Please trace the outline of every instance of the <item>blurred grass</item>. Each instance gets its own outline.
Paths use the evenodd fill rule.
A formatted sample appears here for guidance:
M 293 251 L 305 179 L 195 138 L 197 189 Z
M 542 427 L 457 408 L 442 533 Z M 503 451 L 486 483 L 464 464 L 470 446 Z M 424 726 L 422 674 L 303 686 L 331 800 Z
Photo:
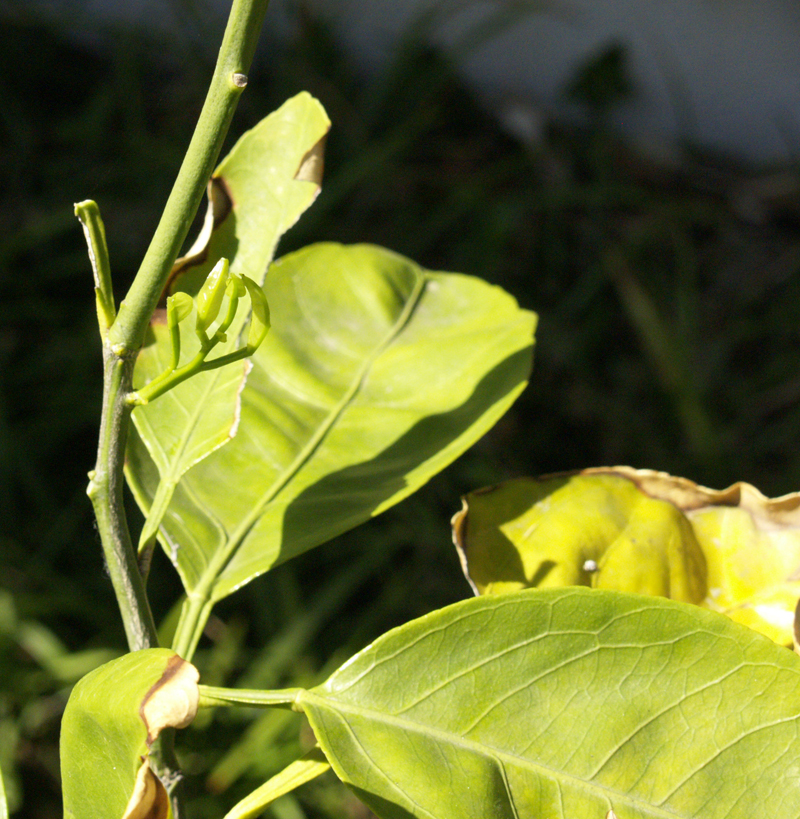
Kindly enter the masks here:
M 301 37 L 268 55 L 252 74 L 229 142 L 292 94 L 304 88 L 319 96 L 333 120 L 323 194 L 281 247 L 284 252 L 315 240 L 379 242 L 432 268 L 469 272 L 503 286 L 541 316 L 532 386 L 489 436 L 418 495 L 375 521 L 251 584 L 217 610 L 198 661 L 211 684 L 288 685 L 312 681 L 386 629 L 468 594 L 449 542 L 448 520 L 464 491 L 514 475 L 620 463 L 666 470 L 717 487 L 745 479 L 771 495 L 800 489 L 800 378 L 796 354 L 800 309 L 800 183 L 795 169 L 752 170 L 689 150 L 659 161 L 618 143 L 603 127 L 605 109 L 626 88 L 620 62 L 610 63 L 613 94 L 605 98 L 590 65 L 574 82 L 587 101 L 591 128 L 547 127 L 533 145 L 515 142 L 476 103 L 445 61 L 409 40 L 385 73 L 361 78 L 324 29 L 300 15 Z M 154 228 L 191 131 L 211 68 L 204 53 L 120 32 L 110 53 L 79 46 L 45 25 L 6 22 L 0 32 L 0 316 L 0 668 L 0 756 L 12 808 L 29 817 L 59 817 L 57 742 L 59 716 L 70 686 L 83 672 L 125 646 L 83 487 L 94 457 L 101 382 L 90 273 L 72 202 L 95 197 L 105 218 L 118 295 L 125 291 Z M 198 799 L 195 816 L 216 816 L 285 763 L 309 741 L 295 716 L 228 711 L 214 715 L 210 732 L 186 732 L 184 760 Z M 336 782 L 320 780 L 274 806 L 275 818 L 367 815 Z M 150 585 L 157 617 L 165 618 L 181 589 L 164 556 L 157 557 Z

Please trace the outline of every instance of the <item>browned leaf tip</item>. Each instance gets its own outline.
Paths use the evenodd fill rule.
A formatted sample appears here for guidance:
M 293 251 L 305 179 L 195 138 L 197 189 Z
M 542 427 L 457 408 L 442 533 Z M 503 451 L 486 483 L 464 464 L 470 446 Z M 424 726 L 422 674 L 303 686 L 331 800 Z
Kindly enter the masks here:
M 167 727 L 184 728 L 195 718 L 199 700 L 199 690 L 198 686 L 199 674 L 196 668 L 176 654 L 168 662 L 165 670 L 161 677 L 150 689 L 145 696 L 140 707 L 140 714 L 147 729 L 147 745 L 150 746 L 162 729 Z
M 640 470 L 625 466 L 589 468 L 573 474 L 589 475 L 598 474 L 617 475 L 631 480 L 643 492 L 652 498 L 668 501 L 682 511 L 687 512 L 709 506 L 723 506 L 738 507 L 750 513 L 759 529 L 771 529 L 785 526 L 800 527 L 800 491 L 771 499 L 766 497 L 752 485 L 740 481 L 722 490 L 715 490 L 699 485 L 688 479 L 653 470 Z
M 451 519 L 452 538 L 457 552 L 462 570 L 475 595 L 479 596 L 480 592 L 470 576 L 466 542 L 466 532 L 469 508 L 466 498 L 462 496 L 462 508 L 459 512 L 455 513 Z
M 169 797 L 163 784 L 150 768 L 148 759 L 144 759 L 138 773 L 133 792 L 125 809 L 122 819 L 167 819 L 169 812 Z
M 793 636 L 793 645 L 795 653 L 800 654 L 800 601 L 799 599 L 794 613 L 793 630 L 792 634 Z
M 318 186 L 321 186 L 324 169 L 324 154 L 327 137 L 327 132 L 305 155 L 302 159 L 294 180 L 310 182 Z

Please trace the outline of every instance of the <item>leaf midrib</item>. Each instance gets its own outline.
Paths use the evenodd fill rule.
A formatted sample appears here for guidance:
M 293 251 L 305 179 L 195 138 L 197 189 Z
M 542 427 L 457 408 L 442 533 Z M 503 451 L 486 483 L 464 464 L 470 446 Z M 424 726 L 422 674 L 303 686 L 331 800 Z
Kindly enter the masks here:
M 505 770 L 504 762 L 509 762 L 529 770 L 545 778 L 589 793 L 593 796 L 601 795 L 616 809 L 622 803 L 639 810 L 648 811 L 652 819 L 694 819 L 693 815 L 652 805 L 623 792 L 614 789 L 547 766 L 524 757 L 483 744 L 448 731 L 387 714 L 377 710 L 340 701 L 332 697 L 326 697 L 305 690 L 297 699 L 297 704 L 303 707 L 304 703 L 328 708 L 341 716 L 355 741 L 359 742 L 345 715 L 357 716 L 376 723 L 382 723 L 400 730 L 424 735 L 477 754 L 497 760 L 501 768 Z M 328 757 L 334 769 L 338 768 L 338 762 L 332 754 Z M 345 771 L 338 769 L 337 776 L 346 781 Z M 510 803 L 514 803 L 513 794 L 509 789 L 508 795 Z
M 193 596 L 207 600 L 210 596 L 215 583 L 249 533 L 263 514 L 265 509 L 309 460 L 319 448 L 336 422 L 357 395 L 376 360 L 407 324 L 419 303 L 429 277 L 422 271 L 418 270 L 416 283 L 395 323 L 366 359 L 355 375 L 351 384 L 292 462 L 280 473 L 255 504 L 252 511 L 239 525 L 229 537 L 227 542 L 214 556 L 195 587 Z

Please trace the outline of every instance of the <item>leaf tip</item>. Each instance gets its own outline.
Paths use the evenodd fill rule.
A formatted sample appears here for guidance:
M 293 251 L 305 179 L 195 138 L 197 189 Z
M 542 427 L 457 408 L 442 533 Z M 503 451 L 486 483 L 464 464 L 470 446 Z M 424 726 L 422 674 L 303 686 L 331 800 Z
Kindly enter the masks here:
M 166 819 L 169 815 L 169 797 L 163 784 L 150 768 L 149 759 L 144 759 L 138 773 L 132 794 L 121 819 Z
M 462 496 L 462 508 L 452 516 L 451 521 L 452 540 L 456 548 L 462 570 L 465 577 L 476 596 L 480 596 L 480 591 L 471 577 L 469 569 L 469 562 L 467 554 L 466 533 L 467 520 L 469 510 L 467 498 Z
M 319 187 L 322 183 L 322 179 L 324 171 L 324 155 L 327 136 L 327 131 L 307 152 L 302 159 L 294 178 L 295 180 L 309 182 Z
M 183 728 L 189 725 L 196 715 L 199 699 L 199 673 L 194 666 L 175 654 L 168 662 L 163 674 L 145 695 L 140 708 L 140 714 L 147 729 L 147 741 L 148 747 L 153 743 L 162 729 L 168 727 Z

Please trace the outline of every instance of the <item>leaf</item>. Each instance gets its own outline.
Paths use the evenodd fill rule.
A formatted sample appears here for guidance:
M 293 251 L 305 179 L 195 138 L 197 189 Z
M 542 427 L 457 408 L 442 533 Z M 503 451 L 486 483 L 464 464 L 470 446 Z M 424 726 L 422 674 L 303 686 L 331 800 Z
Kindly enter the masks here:
M 168 649 L 149 649 L 125 655 L 102 666 L 84 677 L 74 688 L 67 704 L 62 722 L 60 754 L 65 819 L 132 819 L 141 815 L 157 819 L 168 816 L 168 799 L 164 787 L 150 769 L 148 755 L 150 746 L 164 727 L 185 727 L 193 719 L 197 709 L 199 693 L 196 668 Z
M 0 819 L 8 819 L 9 814 L 2 771 L 0 769 Z
M 181 290 L 196 295 L 217 261 L 223 257 L 231 260 L 230 273 L 236 276 L 247 275 L 261 285 L 280 238 L 315 200 L 321 186 L 324 144 L 331 123 L 320 103 L 304 91 L 289 100 L 241 137 L 213 174 L 208 191 L 209 204 L 203 228 L 197 240 L 184 257 L 176 261 L 170 279 L 169 292 Z
M 189 253 L 174 265 L 168 290 L 197 294 L 220 258 L 230 259 L 230 273 L 262 282 L 280 236 L 297 221 L 319 192 L 321 176 L 321 151 L 330 122 L 318 101 L 302 92 L 241 137 L 215 172 L 209 184 L 209 206 L 203 230 Z M 135 426 L 163 481 L 158 495 L 144 503 L 143 509 L 149 516 L 149 529 L 155 531 L 177 483 L 184 473 L 235 435 L 239 416 L 239 396 L 250 365 L 240 362 L 200 374 L 175 387 L 154 404 L 137 407 L 132 414 Z M 154 318 L 149 335 L 137 361 L 135 376 L 137 389 L 162 373 L 170 360 L 170 337 L 161 311 Z M 215 349 L 211 359 L 240 347 L 239 336 L 247 317 L 243 302 L 228 335 L 229 341 Z M 182 350 L 195 352 L 199 346 L 193 331 L 193 322 L 181 323 Z
M 321 686 L 299 695 L 298 701 L 336 774 L 384 819 L 546 819 L 617 816 L 621 819 L 741 819 L 800 816 L 799 657 L 716 613 L 661 598 L 574 588 L 473 598 L 421 618 L 388 633 L 348 662 Z
M 523 478 L 472 493 L 465 497 L 463 510 L 453 518 L 455 540 L 465 572 L 477 594 L 499 593 L 520 588 L 584 585 L 668 596 L 721 612 L 783 644 L 792 646 L 794 613 L 800 593 L 800 493 L 769 501 L 749 484 L 739 483 L 719 492 L 660 472 L 613 467 L 539 479 Z
M 255 357 L 242 397 L 241 424 L 236 438 L 187 472 L 173 497 L 162 527 L 168 550 L 192 598 L 220 599 L 278 563 L 326 541 L 403 499 L 454 459 L 496 422 L 523 388 L 530 368 L 535 315 L 519 309 L 514 299 L 500 289 L 468 276 L 424 271 L 408 259 L 375 247 L 319 244 L 274 262 L 265 284 L 273 327 Z M 145 507 L 155 492 L 154 471 L 146 450 L 133 438 L 129 474 L 139 502 Z
M 226 814 L 224 819 L 251 819 L 262 814 L 267 806 L 277 799 L 329 770 L 330 766 L 319 748 L 314 748 L 302 758 L 295 761 L 239 802 Z

